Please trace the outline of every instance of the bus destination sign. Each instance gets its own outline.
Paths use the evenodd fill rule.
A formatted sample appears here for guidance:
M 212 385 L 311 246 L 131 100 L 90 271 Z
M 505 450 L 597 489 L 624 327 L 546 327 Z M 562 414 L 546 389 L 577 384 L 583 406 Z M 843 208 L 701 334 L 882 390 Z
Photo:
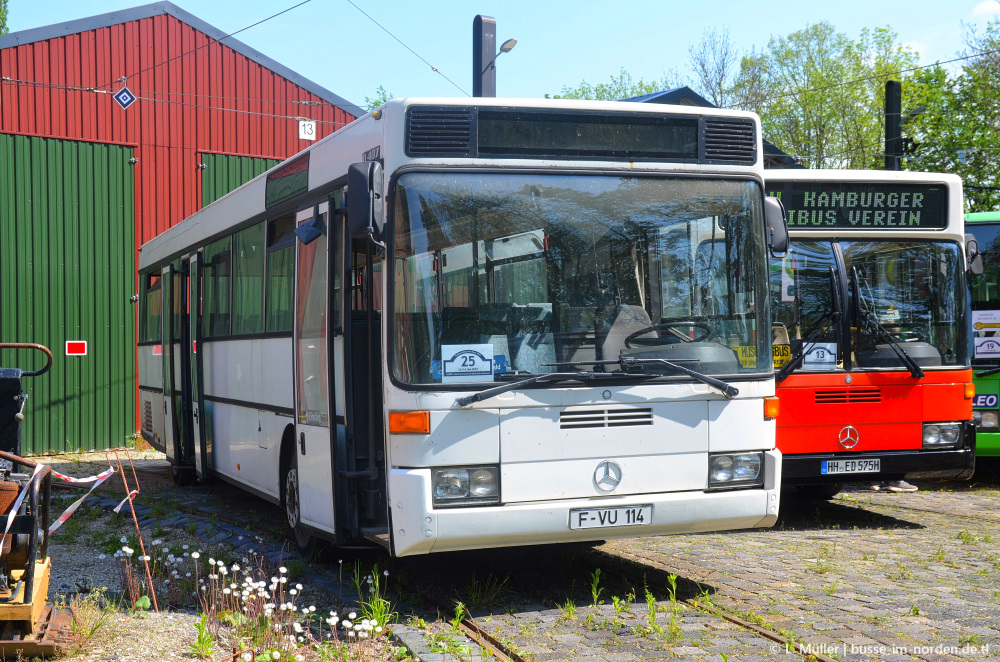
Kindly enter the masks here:
M 773 182 L 766 186 L 767 193 L 779 197 L 787 212 L 789 229 L 802 230 L 857 229 L 869 230 L 944 229 L 947 225 L 947 189 L 944 185 L 850 182 L 790 182 Z

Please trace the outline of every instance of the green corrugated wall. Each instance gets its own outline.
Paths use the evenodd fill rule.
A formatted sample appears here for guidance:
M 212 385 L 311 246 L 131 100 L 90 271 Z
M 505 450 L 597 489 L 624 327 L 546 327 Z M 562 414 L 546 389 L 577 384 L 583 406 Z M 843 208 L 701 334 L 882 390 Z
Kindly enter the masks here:
M 134 288 L 134 184 L 131 147 L 0 134 L 0 342 L 38 342 L 51 348 L 56 360 L 46 375 L 23 379 L 29 398 L 25 412 L 22 449 L 26 453 L 119 447 L 135 429 L 135 334 L 132 296 Z M 0 366 L 33 369 L 41 365 L 41 353 L 0 350 Z M 65 357 L 66 340 L 88 340 L 87 357 Z
M 206 206 L 281 162 L 273 159 L 234 156 L 202 153 L 201 158 L 201 163 L 206 166 L 202 171 L 202 207 Z

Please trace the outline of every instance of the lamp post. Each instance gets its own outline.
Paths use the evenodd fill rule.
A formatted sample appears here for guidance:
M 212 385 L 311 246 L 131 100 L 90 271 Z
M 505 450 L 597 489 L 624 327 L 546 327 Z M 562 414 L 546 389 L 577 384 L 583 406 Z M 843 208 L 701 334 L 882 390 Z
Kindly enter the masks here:
M 495 60 L 501 54 L 511 51 L 517 43 L 517 39 L 508 39 L 501 45 L 500 50 L 496 52 L 496 21 L 492 17 L 477 15 L 474 20 L 473 29 L 473 97 L 496 97 L 496 75 Z

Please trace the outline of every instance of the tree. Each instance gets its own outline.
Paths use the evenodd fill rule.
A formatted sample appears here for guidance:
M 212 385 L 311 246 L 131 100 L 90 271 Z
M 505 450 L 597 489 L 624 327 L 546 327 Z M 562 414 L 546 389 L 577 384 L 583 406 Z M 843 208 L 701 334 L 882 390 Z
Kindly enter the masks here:
M 925 110 L 904 126 L 904 131 L 910 131 L 919 145 L 906 168 L 955 173 L 963 178 L 966 211 L 990 211 L 1000 209 L 1000 53 L 1000 19 L 994 19 L 981 34 L 971 28 L 966 35 L 967 50 L 963 55 L 982 54 L 965 61 L 961 74 L 950 78 L 941 66 L 924 70 L 913 78 L 912 103 L 925 106 Z
M 715 28 L 704 32 L 702 39 L 698 44 L 688 47 L 689 62 L 696 76 L 695 89 L 718 107 L 723 108 L 729 105 L 729 97 L 740 60 L 737 50 L 732 42 L 727 27 L 718 32 Z
M 880 168 L 884 165 L 884 82 L 915 65 L 918 54 L 896 43 L 897 36 L 888 28 L 863 30 L 858 42 L 837 31 L 829 22 L 820 22 L 786 36 L 771 38 L 766 50 L 752 52 L 741 59 L 740 71 L 730 93 L 736 106 L 760 113 L 764 135 L 783 150 L 798 157 L 809 167 Z
M 577 87 L 564 86 L 558 95 L 545 94 L 545 98 L 568 99 L 605 100 L 613 101 L 651 93 L 680 86 L 678 75 L 673 70 L 666 72 L 660 80 L 648 82 L 642 79 L 635 81 L 630 73 L 623 68 L 617 76 L 612 76 L 609 82 L 599 84 L 595 87 L 584 81 Z
M 7 23 L 8 7 L 8 0 L 0 0 L 0 35 L 8 33 Z
M 377 89 L 374 97 L 365 96 L 365 102 L 366 110 L 371 111 L 385 104 L 385 103 L 393 98 L 392 93 L 387 91 L 381 84 Z

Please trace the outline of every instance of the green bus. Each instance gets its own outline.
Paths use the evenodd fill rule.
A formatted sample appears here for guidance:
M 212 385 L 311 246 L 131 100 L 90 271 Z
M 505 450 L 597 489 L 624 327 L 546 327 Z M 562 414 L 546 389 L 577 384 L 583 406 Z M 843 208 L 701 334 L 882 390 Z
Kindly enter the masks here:
M 976 393 L 974 400 L 974 420 L 977 430 L 976 453 L 978 457 L 1000 457 L 1000 211 L 966 213 L 966 232 L 973 234 L 978 242 L 983 261 L 983 274 L 970 277 L 973 336 L 973 354 L 972 363 Z

